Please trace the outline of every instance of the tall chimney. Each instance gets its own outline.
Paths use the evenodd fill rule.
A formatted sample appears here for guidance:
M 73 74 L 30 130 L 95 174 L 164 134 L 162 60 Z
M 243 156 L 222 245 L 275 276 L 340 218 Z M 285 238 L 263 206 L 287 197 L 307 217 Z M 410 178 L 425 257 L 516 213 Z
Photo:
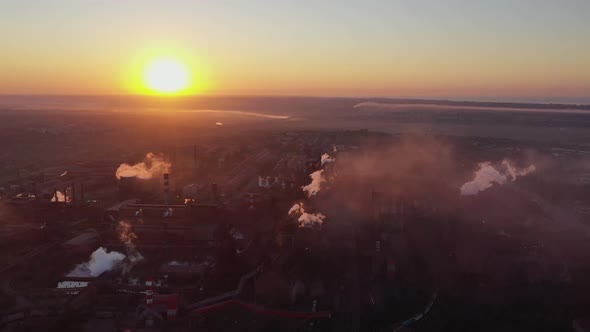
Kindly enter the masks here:
M 64 199 L 64 203 L 67 204 L 67 196 L 68 198 L 67 191 L 67 187 L 65 187 L 63 191 Z

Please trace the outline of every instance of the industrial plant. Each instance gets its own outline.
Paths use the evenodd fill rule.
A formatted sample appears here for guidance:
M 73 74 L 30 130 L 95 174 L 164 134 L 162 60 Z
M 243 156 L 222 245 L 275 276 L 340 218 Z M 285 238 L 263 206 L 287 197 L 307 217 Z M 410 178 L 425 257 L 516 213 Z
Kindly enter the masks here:
M 399 331 L 470 330 L 486 320 L 490 325 L 513 320 L 517 326 L 570 326 L 583 311 L 586 295 L 571 290 L 589 287 L 580 249 L 560 244 L 568 229 L 577 229 L 582 243 L 584 224 L 556 225 L 554 219 L 562 212 L 548 206 L 557 164 L 540 157 L 528 158 L 524 148 L 483 139 L 425 135 L 392 135 L 365 130 L 291 131 L 244 135 L 238 140 L 182 144 L 128 153 L 120 159 L 81 160 L 14 176 L 1 190 L 2 226 L 0 235 L 2 248 L 1 327 L 7 331 Z M 580 159 L 580 154 L 561 151 L 560 161 Z M 543 294 L 528 303 L 531 293 Z M 547 156 L 557 152 L 539 150 Z M 513 309 L 526 303 L 527 309 Z

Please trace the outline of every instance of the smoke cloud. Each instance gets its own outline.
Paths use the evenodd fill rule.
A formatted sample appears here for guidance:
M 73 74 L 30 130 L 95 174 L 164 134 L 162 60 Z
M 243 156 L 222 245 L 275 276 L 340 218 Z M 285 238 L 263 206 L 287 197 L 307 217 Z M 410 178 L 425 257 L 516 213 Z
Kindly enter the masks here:
M 299 215 L 298 219 L 299 227 L 308 228 L 316 227 L 321 226 L 323 222 L 326 217 L 321 213 L 316 213 L 314 214 L 306 212 L 304 208 L 303 203 L 297 203 L 292 206 L 288 212 L 289 216 L 295 216 Z
M 536 170 L 536 166 L 532 165 L 523 169 L 519 169 L 514 166 L 507 160 L 503 160 L 501 164 L 500 170 L 496 169 L 490 162 L 484 162 L 479 164 L 479 168 L 475 173 L 474 179 L 464 184 L 460 189 L 461 195 L 474 195 L 491 187 L 495 183 L 500 185 L 505 183 L 509 180 L 514 181 L 520 176 L 524 176 Z
M 479 169 L 475 172 L 475 176 L 473 180 L 464 184 L 460 189 L 461 195 L 474 195 L 491 187 L 495 183 L 499 184 L 503 184 L 507 181 L 507 177 L 501 173 L 492 166 L 490 162 L 484 162 L 479 164 Z
M 165 173 L 169 173 L 171 166 L 171 162 L 165 161 L 163 157 L 150 152 L 146 156 L 143 162 L 132 165 L 124 163 L 120 165 L 115 174 L 117 179 L 120 179 L 122 177 L 137 177 L 141 179 L 152 179 L 150 178 L 161 176 Z
M 310 197 L 316 194 L 320 191 L 322 182 L 323 183 L 327 181 L 326 180 L 323 175 L 323 169 L 314 172 L 310 174 L 310 178 L 313 179 L 311 183 L 307 185 L 302 187 L 302 190 L 307 193 L 308 197 Z
M 71 277 L 97 277 L 103 273 L 111 270 L 125 259 L 125 255 L 116 251 L 108 252 L 105 248 L 101 247 L 92 253 L 88 262 L 82 263 L 75 267 L 68 275 Z

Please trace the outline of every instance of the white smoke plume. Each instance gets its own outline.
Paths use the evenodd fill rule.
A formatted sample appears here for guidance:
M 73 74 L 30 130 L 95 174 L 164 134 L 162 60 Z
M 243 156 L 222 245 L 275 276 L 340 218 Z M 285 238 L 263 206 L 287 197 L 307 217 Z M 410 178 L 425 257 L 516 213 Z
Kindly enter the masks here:
M 461 195 L 474 195 L 491 187 L 495 183 L 500 185 L 506 183 L 508 180 L 515 181 L 517 177 L 526 175 L 536 170 L 535 166 L 531 165 L 524 169 L 519 169 L 515 167 L 507 160 L 503 160 L 501 164 L 502 168 L 499 170 L 494 167 L 490 162 L 484 162 L 479 164 L 479 169 L 475 172 L 475 176 L 473 180 L 466 183 L 460 188 Z
M 310 197 L 316 194 L 320 191 L 322 182 L 323 183 L 327 181 L 326 180 L 323 175 L 323 169 L 314 172 L 310 174 L 310 178 L 313 179 L 311 183 L 307 185 L 302 187 L 302 190 L 307 193 L 308 197 Z
M 460 189 L 461 195 L 474 195 L 491 187 L 493 183 L 502 184 L 506 182 L 507 178 L 492 166 L 490 162 L 479 163 L 479 169 L 475 172 L 475 176 L 473 180 L 464 184 Z
M 135 176 L 141 179 L 150 179 L 154 177 L 161 176 L 165 173 L 169 173 L 171 166 L 171 162 L 165 161 L 163 157 L 150 152 L 146 156 L 143 162 L 132 165 L 124 163 L 119 166 L 115 174 L 117 179 L 120 179 L 122 177 L 131 177 Z
M 324 153 L 321 157 L 321 166 L 323 166 L 327 163 L 331 163 L 335 161 L 335 158 L 332 158 L 328 153 Z
M 109 252 L 104 248 L 100 247 L 92 253 L 88 262 L 82 263 L 76 266 L 67 276 L 74 277 L 97 277 L 103 273 L 110 270 L 123 261 L 127 257 L 123 254 L 115 251 Z
M 316 213 L 314 214 L 306 212 L 304 208 L 303 203 L 295 203 L 290 209 L 288 213 L 289 216 L 294 216 L 299 215 L 298 219 L 299 227 L 310 228 L 318 226 L 321 226 L 323 222 L 326 217 L 321 213 Z
M 223 123 L 221 122 L 216 122 L 216 124 L 215 122 L 216 126 L 223 126 Z

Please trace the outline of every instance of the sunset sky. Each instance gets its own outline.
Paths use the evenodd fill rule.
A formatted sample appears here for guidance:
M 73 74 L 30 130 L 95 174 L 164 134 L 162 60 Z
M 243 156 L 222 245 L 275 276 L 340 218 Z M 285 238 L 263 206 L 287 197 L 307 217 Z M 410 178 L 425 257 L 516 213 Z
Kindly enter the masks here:
M 493 1 L 427 0 L 336 1 L 278 0 L 219 1 L 51 0 L 39 1 L 3 0 L 0 5 L 0 94 L 125 94 L 144 93 L 141 87 L 142 71 L 151 60 L 161 57 L 173 57 L 190 69 L 191 87 L 184 93 L 225 94 L 476 98 L 485 97 L 590 97 L 590 0 L 497 0 Z

